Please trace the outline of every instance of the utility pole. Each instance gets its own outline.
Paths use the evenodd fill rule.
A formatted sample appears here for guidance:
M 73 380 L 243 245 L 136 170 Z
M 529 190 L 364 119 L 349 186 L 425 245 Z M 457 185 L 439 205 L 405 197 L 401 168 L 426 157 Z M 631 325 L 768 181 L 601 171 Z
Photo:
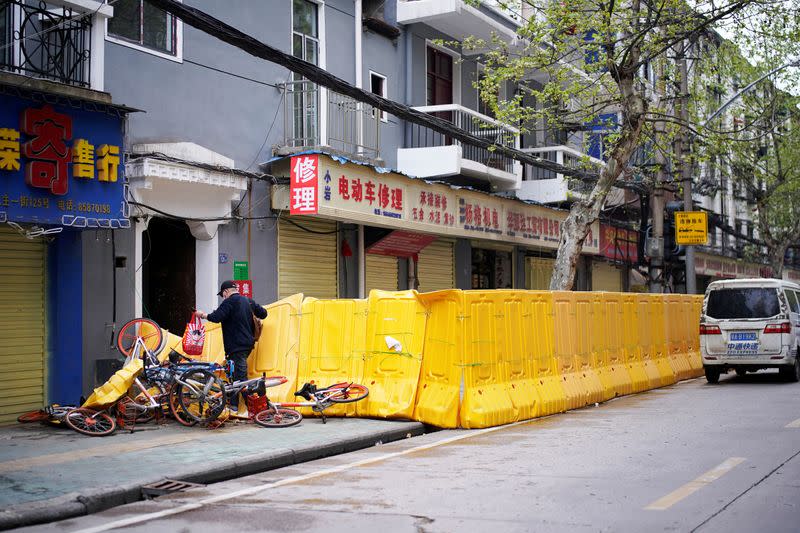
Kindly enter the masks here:
M 684 160 L 685 156 L 689 156 L 689 135 L 688 122 L 689 118 L 688 105 L 688 68 L 687 63 L 688 43 L 682 41 L 679 45 L 678 65 L 679 77 L 679 96 L 677 100 L 679 107 L 679 119 L 683 125 L 683 130 L 675 143 L 675 163 L 680 165 L 683 194 L 684 211 L 693 211 L 692 187 L 693 177 L 693 166 L 690 161 Z M 685 253 L 685 292 L 689 294 L 696 294 L 696 279 L 694 249 L 692 245 L 687 245 Z
M 664 240 L 664 211 L 665 207 L 664 190 L 666 158 L 660 144 L 664 141 L 665 127 L 664 121 L 660 120 L 655 123 L 655 161 L 657 167 L 651 205 L 652 233 L 648 253 L 650 257 L 649 274 L 649 293 L 662 293 L 664 289 L 664 257 L 665 253 Z M 664 67 L 663 62 L 658 61 L 655 92 L 660 105 L 664 103 L 665 99 Z

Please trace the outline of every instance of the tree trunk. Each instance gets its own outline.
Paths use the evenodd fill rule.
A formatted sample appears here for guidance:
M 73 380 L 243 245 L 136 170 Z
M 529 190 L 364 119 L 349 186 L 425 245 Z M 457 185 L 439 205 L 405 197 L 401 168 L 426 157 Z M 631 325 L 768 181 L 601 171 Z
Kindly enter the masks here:
M 788 245 L 780 245 L 782 246 L 768 247 L 768 256 L 769 264 L 772 270 L 772 277 L 780 279 L 782 278 L 782 273 L 784 266 L 785 255 Z
M 626 168 L 631 157 L 638 144 L 647 103 L 642 96 L 636 92 L 632 77 L 626 77 L 618 82 L 624 98 L 622 123 L 619 140 L 614 146 L 607 162 L 597 182 L 588 197 L 574 203 L 563 225 L 556 259 L 550 284 L 550 290 L 572 290 L 575 278 L 577 265 L 589 228 L 599 217 L 600 212 L 607 196 L 615 182 Z

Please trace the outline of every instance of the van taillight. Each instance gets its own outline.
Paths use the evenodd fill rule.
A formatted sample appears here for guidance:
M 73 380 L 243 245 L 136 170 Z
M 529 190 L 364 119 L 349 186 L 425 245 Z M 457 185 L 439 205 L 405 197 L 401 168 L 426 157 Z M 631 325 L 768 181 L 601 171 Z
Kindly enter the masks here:
M 770 324 L 765 327 L 763 333 L 767 334 L 770 333 L 778 333 L 776 334 L 784 333 L 788 334 L 791 333 L 791 323 L 787 322 L 776 324 Z
M 712 325 L 700 324 L 700 328 L 699 333 L 701 335 L 721 335 L 721 331 L 718 325 Z

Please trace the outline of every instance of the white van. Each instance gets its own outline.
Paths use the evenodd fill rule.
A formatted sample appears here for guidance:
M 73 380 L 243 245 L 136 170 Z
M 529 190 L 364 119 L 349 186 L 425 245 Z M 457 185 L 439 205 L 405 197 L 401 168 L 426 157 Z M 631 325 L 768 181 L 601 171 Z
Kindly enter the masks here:
M 732 367 L 738 375 L 766 368 L 778 368 L 782 377 L 787 380 L 797 382 L 800 378 L 800 358 L 797 353 L 800 342 L 800 285 L 777 279 L 738 279 L 712 282 L 706 290 L 700 324 L 700 347 L 706 378 L 709 383 L 717 383 L 721 373 L 725 373 Z

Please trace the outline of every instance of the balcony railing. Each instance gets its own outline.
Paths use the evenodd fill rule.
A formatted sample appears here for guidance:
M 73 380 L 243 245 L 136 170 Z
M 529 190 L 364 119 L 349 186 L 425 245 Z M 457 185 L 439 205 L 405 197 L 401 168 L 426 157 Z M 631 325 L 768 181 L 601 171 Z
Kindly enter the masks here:
M 316 84 L 303 80 L 290 82 L 282 85 L 285 92 L 284 105 L 284 146 L 290 149 L 300 149 L 313 147 L 326 146 L 341 152 L 377 159 L 380 155 L 380 111 L 369 105 L 332 91 L 321 88 Z
M 93 12 L 82 13 L 60 4 L 41 1 L 3 0 L 0 4 L 0 37 L 2 41 L 0 52 L 0 69 L 28 76 L 42 78 L 75 86 L 90 87 L 91 37 Z
M 606 165 L 602 160 L 594 158 L 565 145 L 554 146 L 530 148 L 523 149 L 522 151 L 537 155 L 544 160 L 553 162 L 571 169 L 581 169 L 586 170 L 592 167 L 599 169 Z M 561 173 L 527 164 L 525 164 L 523 176 L 523 181 L 550 179 L 560 179 L 564 177 Z
M 513 148 L 519 148 L 519 130 L 511 126 L 502 123 L 490 117 L 456 104 L 446 104 L 433 106 L 415 107 L 417 111 L 428 113 L 451 122 L 471 135 L 489 140 L 493 143 Z M 406 148 L 422 148 L 457 145 L 462 147 L 462 158 L 512 174 L 514 173 L 514 159 L 498 152 L 462 143 L 446 135 L 435 132 L 426 127 L 410 123 L 406 123 L 410 145 Z

